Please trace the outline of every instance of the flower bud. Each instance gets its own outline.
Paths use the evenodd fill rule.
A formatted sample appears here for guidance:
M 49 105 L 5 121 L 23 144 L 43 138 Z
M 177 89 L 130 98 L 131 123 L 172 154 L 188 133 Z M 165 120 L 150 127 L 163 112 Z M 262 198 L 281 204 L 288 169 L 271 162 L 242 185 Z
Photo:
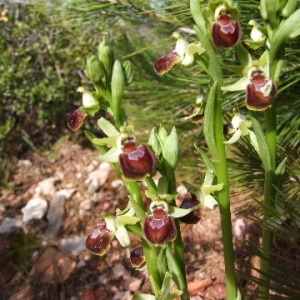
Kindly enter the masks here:
M 250 82 L 247 86 L 246 91 L 246 105 L 248 109 L 256 111 L 261 111 L 265 110 L 272 105 L 275 96 L 277 91 L 277 88 L 274 82 L 270 79 L 266 79 L 264 72 L 260 71 L 254 71 L 251 77 Z
M 146 217 L 144 223 L 143 231 L 145 236 L 148 241 L 157 246 L 163 245 L 173 241 L 177 235 L 177 231 L 175 223 L 174 218 L 167 214 L 166 206 L 162 205 L 156 205 L 152 207 L 152 215 Z
M 140 247 L 135 249 L 130 253 L 130 261 L 133 268 L 136 269 L 140 270 L 141 269 L 145 266 L 146 262 L 143 249 L 144 248 Z
M 79 109 L 76 109 L 68 120 L 67 123 L 69 128 L 75 132 L 80 129 L 80 128 L 84 123 L 85 120 L 88 115 L 87 113 Z
M 119 156 L 119 160 L 121 169 L 125 178 L 131 180 L 141 180 L 148 175 L 153 176 L 156 170 L 157 162 L 155 155 L 148 145 L 142 144 L 140 146 L 136 146 L 134 139 L 129 139 L 124 142 L 123 148 L 123 152 Z
M 103 66 L 106 73 L 107 79 L 110 78 L 110 77 L 112 73 L 112 68 L 114 61 L 113 51 L 111 49 L 107 42 L 106 38 L 104 37 L 102 42 L 99 44 L 98 49 L 98 55 L 99 59 Z
M 241 26 L 239 21 L 235 21 L 231 19 L 231 13 L 227 11 L 221 11 L 218 18 L 217 17 L 217 22 L 213 24 L 212 31 L 212 40 L 215 47 L 225 50 L 233 47 L 237 45 L 239 42 L 242 36 Z
M 96 255 L 103 256 L 109 250 L 110 246 L 110 244 L 114 236 L 114 233 L 106 227 L 106 223 L 102 221 L 102 223 L 97 224 L 94 230 L 87 236 L 86 243 L 86 248 L 92 253 Z
M 102 64 L 97 56 L 94 55 L 87 57 L 86 70 L 87 75 L 92 82 L 97 84 L 97 83 L 101 82 L 102 78 L 104 74 L 104 69 Z
M 188 214 L 180 218 L 180 221 L 187 224 L 195 224 L 199 222 L 201 218 L 201 209 L 199 208 L 197 208 Z M 199 206 L 200 202 L 201 201 L 197 200 L 196 195 L 192 193 L 190 197 L 185 197 L 180 207 L 180 208 L 187 209 L 197 206 Z

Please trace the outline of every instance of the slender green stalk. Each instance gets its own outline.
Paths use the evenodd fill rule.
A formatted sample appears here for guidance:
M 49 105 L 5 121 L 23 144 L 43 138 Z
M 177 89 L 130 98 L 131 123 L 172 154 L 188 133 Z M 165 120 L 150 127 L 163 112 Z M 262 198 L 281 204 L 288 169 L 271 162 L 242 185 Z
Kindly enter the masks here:
M 264 207 L 266 208 L 274 206 L 275 190 L 273 186 L 274 182 L 275 170 L 275 162 L 277 150 L 276 143 L 276 103 L 274 103 L 272 107 L 267 110 L 265 114 L 266 122 L 266 141 L 269 148 L 270 157 L 271 163 L 271 170 L 265 170 L 264 193 Z M 262 245 L 262 249 L 263 257 L 261 261 L 261 265 L 260 269 L 261 273 L 260 279 L 262 280 L 263 284 L 260 285 L 259 294 L 260 299 L 268 299 L 269 295 L 270 277 L 270 265 L 272 241 L 272 233 L 268 228 L 263 228 Z M 268 220 L 270 218 L 269 209 L 264 209 L 263 215 L 264 221 Z
M 217 178 L 219 183 L 223 183 L 224 185 L 223 189 L 218 193 L 218 198 L 220 213 L 223 244 L 224 257 L 225 267 L 226 283 L 227 299 L 237 299 L 237 287 L 235 270 L 234 259 L 233 239 L 232 230 L 231 214 L 230 203 L 229 190 L 228 171 L 225 148 L 223 132 L 222 111 L 221 105 L 221 101 L 218 101 L 216 109 L 215 130 L 215 137 L 218 155 L 215 162 Z
M 148 272 L 153 292 L 155 293 L 157 290 L 157 285 L 160 290 L 162 284 L 158 269 L 157 260 L 158 252 L 156 247 L 152 246 L 144 239 L 142 239 L 142 243 L 144 251 L 146 262 Z M 127 187 L 131 197 L 130 200 L 133 207 L 138 217 L 144 222 L 145 215 L 145 211 L 146 211 L 144 202 L 141 193 L 138 183 L 135 181 L 127 181 Z

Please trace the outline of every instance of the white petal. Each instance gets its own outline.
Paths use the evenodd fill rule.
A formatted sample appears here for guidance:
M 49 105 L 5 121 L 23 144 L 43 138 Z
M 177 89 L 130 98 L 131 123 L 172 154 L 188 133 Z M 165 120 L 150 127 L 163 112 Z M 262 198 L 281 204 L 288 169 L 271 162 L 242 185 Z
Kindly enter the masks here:
M 178 38 L 175 48 L 175 51 L 180 55 L 178 56 L 184 57 L 184 55 L 189 45 L 189 44 L 186 40 L 182 38 Z
M 225 144 L 232 144 L 236 142 L 241 137 L 242 133 L 242 132 L 239 128 L 232 136 L 228 141 L 224 141 Z
M 184 58 L 181 63 L 182 65 L 187 66 L 191 65 L 194 61 L 194 56 L 189 54 L 185 54 Z
M 209 195 L 208 195 L 204 197 L 203 202 L 204 205 L 211 209 L 213 209 L 218 206 L 218 203 L 213 196 Z
M 122 226 L 118 228 L 116 232 L 116 237 L 122 246 L 122 247 L 126 247 L 130 245 L 130 241 L 128 233 L 124 226 Z

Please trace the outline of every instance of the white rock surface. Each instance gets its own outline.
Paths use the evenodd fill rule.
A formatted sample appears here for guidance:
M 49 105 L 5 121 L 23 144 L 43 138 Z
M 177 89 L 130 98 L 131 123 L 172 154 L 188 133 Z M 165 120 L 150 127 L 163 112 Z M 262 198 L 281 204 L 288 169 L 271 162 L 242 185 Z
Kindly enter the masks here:
M 48 206 L 48 204 L 46 200 L 42 198 L 36 197 L 38 198 L 33 198 L 28 201 L 27 203 L 21 210 L 23 214 L 23 221 L 25 224 L 29 222 L 30 220 L 35 219 L 42 219 L 45 214 L 47 210 Z
M 8 217 L 6 218 L 5 218 L 0 226 L 0 234 L 10 233 L 19 229 L 20 228 L 22 228 L 22 221 L 14 218 L 10 218 Z
M 58 247 L 64 254 L 69 255 L 75 255 L 81 252 L 86 250 L 85 242 L 86 240 L 86 236 L 76 236 L 74 237 L 61 239 L 59 243 Z
M 85 181 L 85 185 L 86 183 L 88 186 L 88 192 L 91 194 L 95 193 L 102 185 L 104 185 L 108 178 L 109 174 L 109 173 L 112 169 L 108 162 L 104 162 L 102 163 L 101 163 L 98 169 L 89 173 L 88 177 Z
M 50 177 L 50 178 L 45 179 L 41 181 L 40 181 L 35 189 L 35 193 L 41 195 L 52 195 L 55 191 L 55 184 L 56 180 L 54 177 Z

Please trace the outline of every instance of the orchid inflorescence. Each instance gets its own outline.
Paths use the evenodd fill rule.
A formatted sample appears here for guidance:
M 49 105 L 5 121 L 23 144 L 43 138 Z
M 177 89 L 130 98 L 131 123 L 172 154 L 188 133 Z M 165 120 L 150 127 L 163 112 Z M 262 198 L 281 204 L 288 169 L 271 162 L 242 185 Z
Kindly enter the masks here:
M 82 87 L 77 90 L 82 94 L 82 106 L 74 112 L 67 122 L 72 131 L 78 131 L 90 117 L 94 117 L 99 110 L 103 110 L 113 118 L 113 122 L 102 117 L 96 122 L 106 137 L 99 137 L 86 129 L 85 134 L 100 153 L 99 160 L 109 162 L 122 178 L 129 194 L 129 201 L 127 207 L 113 215 L 102 212 L 100 221 L 86 239 L 86 248 L 94 254 L 102 256 L 109 250 L 112 239 L 116 237 L 123 247 L 131 246 L 128 231 L 140 236 L 142 246 L 132 251 L 130 257 L 133 267 L 140 270 L 147 267 L 153 291 L 156 296 L 144 295 L 140 299 L 164 299 L 166 294 L 170 300 L 179 296 L 183 299 L 189 299 L 183 262 L 183 249 L 179 226 L 179 220 L 188 224 L 197 224 L 201 218 L 201 210 L 203 206 L 213 209 L 219 206 L 223 220 L 230 222 L 229 186 L 226 162 L 226 147 L 247 138 L 263 162 L 265 168 L 269 167 L 271 159 L 266 160 L 266 145 L 258 122 L 253 116 L 253 112 L 270 111 L 274 106 L 278 90 L 275 81 L 278 71 L 270 66 L 275 57 L 272 48 L 272 40 L 276 34 L 270 37 L 270 27 L 265 27 L 251 19 L 248 24 L 253 27 L 249 39 L 243 35 L 237 0 L 210 0 L 207 6 L 202 6 L 198 0 L 190 0 L 191 12 L 196 24 L 194 32 L 200 40 L 190 42 L 176 31 L 173 36 L 176 40 L 175 47 L 168 53 L 157 60 L 154 64 L 154 69 L 159 76 L 163 76 L 176 66 L 187 67 L 196 63 L 210 76 L 212 83 L 206 97 L 198 95 L 192 114 L 184 119 L 187 120 L 204 116 L 204 135 L 212 158 L 196 145 L 196 149 L 207 167 L 202 185 L 197 187 L 187 184 L 188 193 L 178 208 L 176 204 L 178 199 L 175 174 L 179 159 L 179 146 L 177 133 L 175 127 L 169 133 L 162 125 L 152 130 L 147 143 L 137 144 L 133 126 L 127 124 L 127 117 L 122 103 L 125 88 L 133 80 L 130 61 L 121 62 L 116 59 L 105 37 L 98 47 L 98 56 L 94 55 L 87 58 L 86 75 L 94 85 L 95 91 L 89 91 Z M 245 91 L 245 107 L 240 107 L 245 113 L 237 112 L 237 108 L 233 108 L 231 124 L 224 124 L 222 107 L 220 97 L 227 92 Z M 224 81 L 216 55 L 221 51 L 234 51 L 241 65 L 233 69 L 241 78 L 235 83 Z M 233 265 L 233 253 L 231 224 L 222 224 L 225 258 Z M 236 299 L 239 294 L 235 284 L 234 265 L 225 271 L 229 279 L 227 283 L 229 299 Z M 147 186 L 145 194 L 152 204 L 147 208 L 139 187 L 139 182 L 144 182 Z M 271 12 L 262 5 L 261 12 L 266 21 Z M 252 58 L 260 47 L 267 48 L 256 60 Z M 300 33 L 289 28 L 287 39 Z M 233 134 L 228 140 L 224 140 L 224 133 Z M 154 176 L 159 178 L 155 183 Z M 174 283 L 178 288 L 173 290 Z M 157 264 L 153 263 L 157 258 Z

